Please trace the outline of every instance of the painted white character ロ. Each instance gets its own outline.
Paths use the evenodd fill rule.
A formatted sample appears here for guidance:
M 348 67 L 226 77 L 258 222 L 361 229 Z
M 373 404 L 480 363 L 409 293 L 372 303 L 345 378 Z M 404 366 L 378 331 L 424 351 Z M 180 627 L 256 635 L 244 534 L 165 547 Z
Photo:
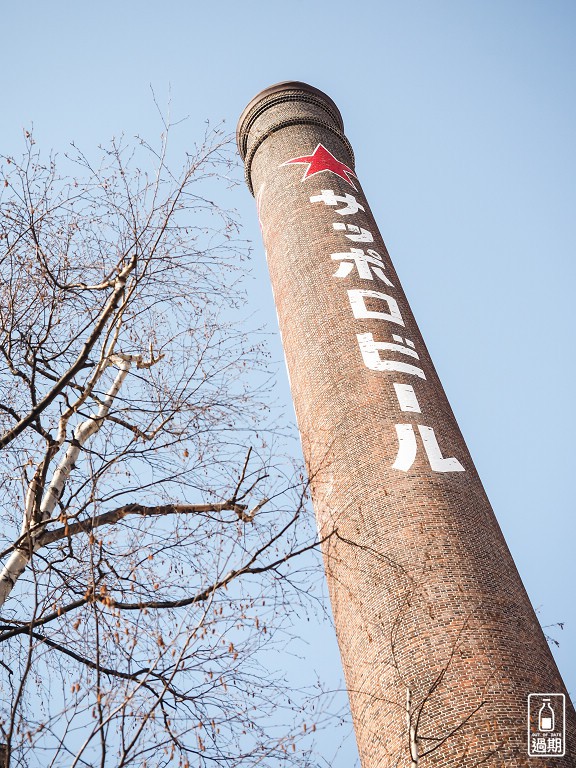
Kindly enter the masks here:
M 346 224 L 342 222 L 336 222 L 332 225 L 334 230 L 339 231 L 343 231 L 351 233 L 344 235 L 349 239 L 354 242 L 372 243 L 374 239 L 370 231 L 352 224 Z
M 337 270 L 333 276 L 339 278 L 347 277 L 355 267 L 361 279 L 373 280 L 372 272 L 389 287 L 394 287 L 393 283 L 388 279 L 384 273 L 385 266 L 381 256 L 374 249 L 369 249 L 366 255 L 362 249 L 356 248 L 351 248 L 349 252 L 331 254 L 331 259 L 337 261 L 341 262 Z
M 393 342 L 375 341 L 372 333 L 356 334 L 364 364 L 372 371 L 387 372 L 397 371 L 416 376 L 422 379 L 426 379 L 423 369 L 411 363 L 387 359 L 382 359 L 380 352 L 395 352 L 419 360 L 419 356 L 415 349 L 412 341 L 408 340 L 404 341 L 401 336 L 393 335 Z
M 329 206 L 335 206 L 342 203 L 346 204 L 343 208 L 337 209 L 336 213 L 343 215 L 349 215 L 357 213 L 359 211 L 365 212 L 364 207 L 359 203 L 357 201 L 353 195 L 347 193 L 343 196 L 336 195 L 333 190 L 322 190 L 320 195 L 310 197 L 310 202 L 314 203 L 319 202 L 323 202 Z
M 354 317 L 357 319 L 380 319 L 389 321 L 404 326 L 404 322 L 402 318 L 398 305 L 395 299 L 387 294 L 377 291 L 361 289 L 350 289 L 347 292 Z M 376 299 L 385 303 L 389 311 L 371 310 L 367 308 L 365 300 L 368 298 Z

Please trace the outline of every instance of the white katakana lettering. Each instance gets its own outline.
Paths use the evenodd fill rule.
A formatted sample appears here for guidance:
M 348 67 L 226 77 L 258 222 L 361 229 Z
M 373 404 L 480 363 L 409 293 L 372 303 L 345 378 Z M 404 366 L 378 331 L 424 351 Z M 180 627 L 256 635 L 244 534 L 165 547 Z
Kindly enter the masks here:
M 336 222 L 332 225 L 334 230 L 339 231 L 347 231 L 353 234 L 346 234 L 347 238 L 354 242 L 361 242 L 372 243 L 374 239 L 370 231 L 352 224 L 347 224 L 340 222 Z
M 430 466 L 433 472 L 460 472 L 466 470 L 456 458 L 444 458 L 441 451 L 433 428 L 421 425 L 417 425 Z M 406 472 L 411 468 L 416 458 L 417 452 L 417 444 L 414 429 L 411 424 L 395 424 L 398 441 L 398 452 L 392 468 Z
M 381 359 L 380 352 L 385 351 L 395 352 L 418 359 L 419 357 L 415 350 L 406 346 L 399 344 L 387 342 L 375 342 L 372 333 L 356 334 L 364 363 L 370 370 L 382 372 L 396 371 L 406 373 L 426 380 L 424 372 L 420 367 L 404 362 L 386 359 Z
M 347 215 L 354 214 L 360 211 L 364 212 L 365 210 L 363 206 L 357 202 L 353 195 L 347 193 L 343 196 L 336 195 L 333 190 L 322 190 L 320 195 L 310 197 L 310 203 L 323 202 L 329 206 L 335 206 L 341 203 L 345 203 L 346 207 L 336 210 L 336 213 L 343 215 Z
M 349 252 L 343 253 L 335 253 L 331 254 L 332 260 L 340 260 L 341 262 L 337 271 L 333 276 L 340 278 L 347 277 L 355 266 L 361 279 L 373 280 L 372 272 L 389 287 L 394 287 L 383 271 L 385 267 L 382 258 L 375 250 L 369 249 L 367 256 L 362 249 L 356 248 L 351 248 Z
M 354 289 L 347 291 L 353 314 L 356 319 L 380 319 L 389 321 L 404 326 L 398 305 L 394 298 L 386 294 L 376 291 L 360 289 Z M 387 304 L 389 312 L 370 310 L 366 307 L 365 298 L 371 298 L 383 301 Z
M 408 384 L 403 384 L 395 382 L 393 384 L 401 411 L 406 412 L 420 413 L 421 411 L 415 392 L 412 386 Z
M 394 334 L 392 334 L 392 339 L 402 344 L 406 343 L 405 344 L 410 347 L 414 349 L 415 345 L 413 341 L 408 339 L 404 339 L 400 335 Z

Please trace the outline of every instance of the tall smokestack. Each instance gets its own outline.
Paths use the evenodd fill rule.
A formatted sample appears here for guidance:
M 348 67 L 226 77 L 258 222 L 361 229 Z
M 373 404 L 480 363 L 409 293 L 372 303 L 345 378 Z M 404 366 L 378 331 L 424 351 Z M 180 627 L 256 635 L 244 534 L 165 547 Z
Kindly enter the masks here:
M 251 101 L 240 118 L 237 137 L 249 188 L 256 198 L 296 412 L 320 535 L 326 538 L 323 556 L 362 768 L 397 766 L 573 766 L 574 710 L 566 700 L 569 734 L 564 739 L 563 683 L 514 564 L 357 177 L 353 153 L 337 105 L 321 91 L 301 82 L 286 82 L 267 88 Z

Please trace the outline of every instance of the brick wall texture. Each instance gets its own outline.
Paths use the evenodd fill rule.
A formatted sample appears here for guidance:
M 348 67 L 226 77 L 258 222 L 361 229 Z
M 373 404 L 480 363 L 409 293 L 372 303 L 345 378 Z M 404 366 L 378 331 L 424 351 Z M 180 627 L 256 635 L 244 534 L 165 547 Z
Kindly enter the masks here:
M 459 768 L 478 766 L 574 766 L 575 714 L 567 700 L 567 745 L 565 757 L 528 757 L 526 714 L 528 693 L 566 691 L 516 569 L 358 180 L 336 162 L 354 169 L 354 158 L 337 107 L 326 95 L 303 83 L 283 83 L 265 90 L 250 103 L 239 120 L 238 141 L 250 188 L 256 199 L 319 532 L 328 538 L 322 551 L 362 768 L 421 766 Z M 285 164 L 289 160 L 312 156 L 312 160 Z

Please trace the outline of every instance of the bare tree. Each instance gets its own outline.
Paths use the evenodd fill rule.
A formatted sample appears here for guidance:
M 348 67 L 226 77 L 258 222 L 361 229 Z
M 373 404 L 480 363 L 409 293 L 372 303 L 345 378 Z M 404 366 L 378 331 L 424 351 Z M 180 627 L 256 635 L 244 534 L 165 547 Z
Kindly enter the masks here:
M 292 559 L 318 545 L 308 519 L 305 485 L 275 454 L 275 426 L 269 403 L 270 374 L 262 340 L 240 323 L 247 250 L 239 239 L 235 216 L 212 201 L 230 173 L 229 140 L 218 130 L 209 130 L 176 174 L 168 164 L 167 124 L 158 149 L 139 139 L 134 146 L 118 140 L 102 151 L 97 165 L 75 148 L 62 175 L 53 156 L 44 163 L 29 133 L 22 159 L 2 158 L 0 213 L 0 400 L 2 525 L 0 588 L 2 662 L 0 741 L 4 742 L 3 766 L 229 766 L 313 764 L 306 749 L 296 746 L 299 735 L 315 726 L 302 723 L 301 706 L 276 673 L 262 667 L 262 648 L 282 642 L 290 623 L 290 605 L 304 599 Z

